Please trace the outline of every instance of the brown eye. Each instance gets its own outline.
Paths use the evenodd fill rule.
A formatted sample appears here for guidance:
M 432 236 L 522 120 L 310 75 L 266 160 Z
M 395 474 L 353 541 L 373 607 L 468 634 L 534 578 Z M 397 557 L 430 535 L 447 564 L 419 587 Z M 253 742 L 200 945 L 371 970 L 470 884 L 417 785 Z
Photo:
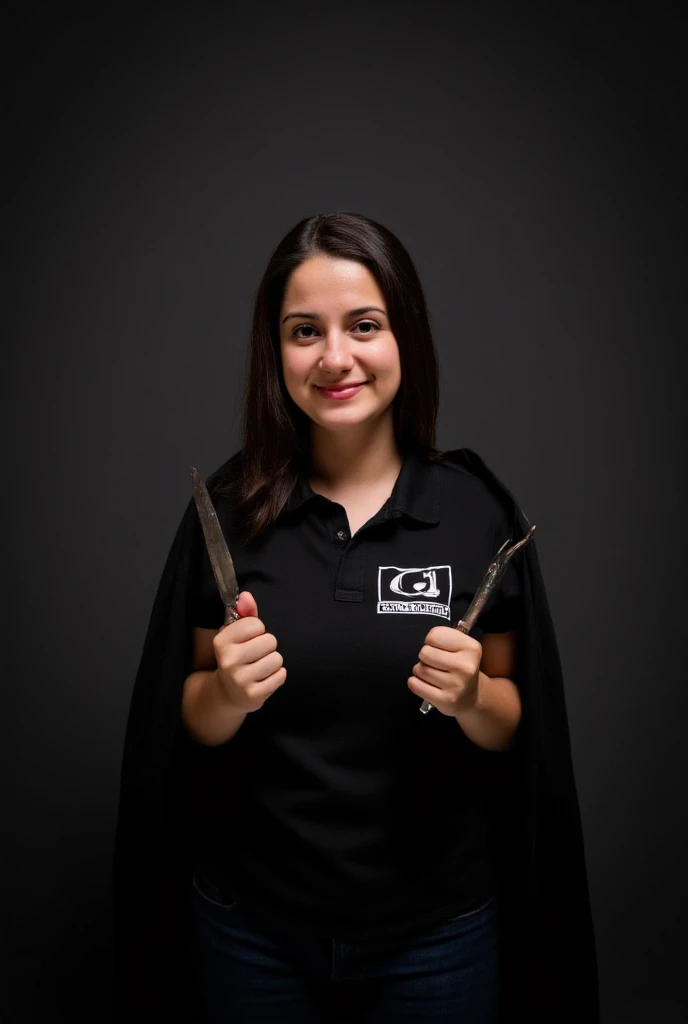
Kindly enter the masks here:
M 375 331 L 380 329 L 378 324 L 372 321 L 368 320 L 364 320 L 359 322 L 356 326 L 357 332 L 365 334 L 371 334 Z M 365 330 L 362 328 L 370 328 Z
M 296 333 L 304 329 L 316 332 L 314 326 L 310 324 L 302 324 L 297 327 L 293 332 L 293 336 L 300 339 L 304 340 L 308 340 L 313 337 L 314 334 L 304 335 Z

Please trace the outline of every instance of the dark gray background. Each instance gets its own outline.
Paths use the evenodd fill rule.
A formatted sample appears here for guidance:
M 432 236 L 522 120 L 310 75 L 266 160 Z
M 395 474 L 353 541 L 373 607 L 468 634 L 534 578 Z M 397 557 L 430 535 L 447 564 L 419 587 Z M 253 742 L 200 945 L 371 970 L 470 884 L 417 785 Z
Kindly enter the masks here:
M 475 448 L 510 487 L 533 523 L 562 654 L 597 936 L 604 1024 L 637 1021 L 668 1024 L 686 1019 L 685 836 L 685 586 L 681 574 L 683 337 L 684 201 L 679 90 L 685 45 L 677 12 L 653 5 L 651 21 L 598 6 L 516 15 L 496 6 L 452 7 L 428 1 L 416 4 L 262 4 L 254 14 L 225 5 L 169 5 L 165 15 L 135 8 L 10 6 L 12 160 L 8 202 L 12 262 L 5 319 L 12 328 L 5 358 L 10 524 L 3 576 L 9 608 L 3 695 L 6 863 L 2 904 L 7 936 L 7 1021 L 106 1020 L 110 921 L 109 875 L 123 736 L 131 689 L 163 561 L 190 493 L 190 464 L 206 475 L 237 448 L 238 406 L 253 297 L 265 262 L 280 237 L 301 217 L 323 210 L 361 211 L 391 227 L 410 249 L 427 291 L 442 365 L 441 445 Z

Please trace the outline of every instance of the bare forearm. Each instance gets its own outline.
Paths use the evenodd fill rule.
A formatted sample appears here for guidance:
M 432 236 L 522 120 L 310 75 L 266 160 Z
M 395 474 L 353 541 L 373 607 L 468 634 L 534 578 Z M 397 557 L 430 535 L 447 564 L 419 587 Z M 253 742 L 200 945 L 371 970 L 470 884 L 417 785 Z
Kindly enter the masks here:
M 192 672 L 185 680 L 182 699 L 182 720 L 187 731 L 197 742 L 209 746 L 217 746 L 230 740 L 238 731 L 246 717 L 247 712 L 238 711 L 230 705 L 220 688 L 216 670 Z
M 455 716 L 458 723 L 470 740 L 479 746 L 489 750 L 501 751 L 510 749 L 521 718 L 521 701 L 517 687 L 511 679 L 504 677 L 491 677 L 480 671 L 477 697 L 474 705 L 470 708 L 460 712 Z

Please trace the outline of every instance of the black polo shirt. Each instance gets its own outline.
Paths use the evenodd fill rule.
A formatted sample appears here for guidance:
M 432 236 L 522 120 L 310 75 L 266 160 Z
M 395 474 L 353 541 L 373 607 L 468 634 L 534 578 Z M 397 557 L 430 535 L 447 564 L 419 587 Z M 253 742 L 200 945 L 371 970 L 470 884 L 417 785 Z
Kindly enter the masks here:
M 313 491 L 305 475 L 299 480 L 282 515 L 268 532 L 247 548 L 238 543 L 229 498 L 216 498 L 218 516 L 233 557 L 240 589 L 252 592 L 267 630 L 275 634 L 287 671 L 287 681 L 258 710 L 249 714 L 233 739 L 206 752 L 217 817 L 209 824 L 201 866 L 210 880 L 252 908 L 299 929 L 350 939 L 383 936 L 438 922 L 483 904 L 495 889 L 491 798 L 494 762 L 506 754 L 482 749 L 467 738 L 455 719 L 436 711 L 420 714 L 421 699 L 406 685 L 427 633 L 435 625 L 456 625 L 509 531 L 505 510 L 486 484 L 458 465 L 407 455 L 390 498 L 352 538 L 344 507 Z M 196 626 L 218 629 L 225 614 L 202 541 L 191 578 L 190 621 Z M 510 561 L 499 589 L 484 609 L 472 636 L 517 629 L 520 609 L 518 574 Z

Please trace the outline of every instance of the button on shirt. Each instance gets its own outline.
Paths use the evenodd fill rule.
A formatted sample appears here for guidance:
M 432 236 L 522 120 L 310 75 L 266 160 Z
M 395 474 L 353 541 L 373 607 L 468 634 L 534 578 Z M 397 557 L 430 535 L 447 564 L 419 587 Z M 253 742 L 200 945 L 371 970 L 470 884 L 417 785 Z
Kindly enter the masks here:
M 252 592 L 266 630 L 274 634 L 288 674 L 285 683 L 245 720 L 230 742 L 207 750 L 209 784 L 214 788 L 215 821 L 209 823 L 202 868 L 213 882 L 248 906 L 296 928 L 354 939 L 388 935 L 431 924 L 479 906 L 495 891 L 491 805 L 492 768 L 503 753 L 483 750 L 466 737 L 456 720 L 433 709 L 425 716 L 418 711 L 423 700 L 406 685 L 430 628 L 457 625 L 501 544 L 510 534 L 506 513 L 487 485 L 462 467 L 407 454 L 389 500 L 352 537 L 344 506 L 313 491 L 305 475 L 300 478 L 276 523 L 249 547 L 239 543 L 229 497 L 215 498 L 216 509 L 235 564 L 240 589 Z M 191 624 L 216 630 L 223 624 L 224 610 L 201 538 L 189 595 Z M 499 588 L 484 608 L 472 636 L 517 629 L 520 606 L 518 575 L 510 561 Z

